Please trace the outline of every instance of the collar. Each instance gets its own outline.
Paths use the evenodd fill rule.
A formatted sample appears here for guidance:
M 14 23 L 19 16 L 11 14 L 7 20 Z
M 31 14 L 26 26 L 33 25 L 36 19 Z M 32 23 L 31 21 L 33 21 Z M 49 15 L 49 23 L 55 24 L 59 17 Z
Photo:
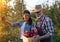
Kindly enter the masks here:
M 44 16 L 43 13 L 38 17 L 37 18 L 36 20 L 41 19 L 43 19 Z
M 45 17 L 45 15 L 42 15 L 42 16 L 36 19 L 36 21 L 44 21 Z

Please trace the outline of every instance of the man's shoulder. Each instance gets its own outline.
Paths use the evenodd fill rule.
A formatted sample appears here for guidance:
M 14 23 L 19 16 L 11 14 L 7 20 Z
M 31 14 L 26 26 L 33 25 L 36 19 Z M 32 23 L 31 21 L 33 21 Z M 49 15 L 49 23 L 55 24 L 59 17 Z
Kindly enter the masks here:
M 50 17 L 46 16 L 45 15 L 45 20 L 48 21 L 52 21 L 52 19 Z

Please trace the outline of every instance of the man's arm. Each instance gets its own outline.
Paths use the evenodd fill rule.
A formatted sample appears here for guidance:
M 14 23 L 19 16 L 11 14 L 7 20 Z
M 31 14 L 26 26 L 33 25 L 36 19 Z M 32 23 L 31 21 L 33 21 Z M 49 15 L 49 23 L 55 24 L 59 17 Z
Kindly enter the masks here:
M 48 34 L 44 34 L 46 35 L 40 36 L 39 37 L 40 40 L 43 39 L 49 38 L 51 36 Z

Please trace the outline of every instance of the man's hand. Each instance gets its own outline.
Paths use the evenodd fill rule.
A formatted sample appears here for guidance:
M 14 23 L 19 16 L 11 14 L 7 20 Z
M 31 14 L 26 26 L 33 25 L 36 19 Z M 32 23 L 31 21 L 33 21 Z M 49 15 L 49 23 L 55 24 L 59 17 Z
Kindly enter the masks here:
M 45 39 L 50 37 L 50 35 L 49 34 L 45 34 L 45 35 L 39 37 L 40 40 Z
M 35 36 L 33 36 L 35 42 L 39 42 L 41 40 L 39 38 L 41 37 L 38 35 Z

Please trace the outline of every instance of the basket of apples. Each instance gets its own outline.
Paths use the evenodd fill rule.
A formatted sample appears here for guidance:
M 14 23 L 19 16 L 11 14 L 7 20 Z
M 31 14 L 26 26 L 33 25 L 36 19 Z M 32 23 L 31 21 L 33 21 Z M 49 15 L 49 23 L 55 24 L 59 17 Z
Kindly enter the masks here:
M 37 33 L 37 29 L 36 28 L 32 28 L 30 31 L 26 31 L 28 30 L 24 31 L 24 33 L 23 42 L 33 42 L 34 39 L 33 36 L 36 37 Z

